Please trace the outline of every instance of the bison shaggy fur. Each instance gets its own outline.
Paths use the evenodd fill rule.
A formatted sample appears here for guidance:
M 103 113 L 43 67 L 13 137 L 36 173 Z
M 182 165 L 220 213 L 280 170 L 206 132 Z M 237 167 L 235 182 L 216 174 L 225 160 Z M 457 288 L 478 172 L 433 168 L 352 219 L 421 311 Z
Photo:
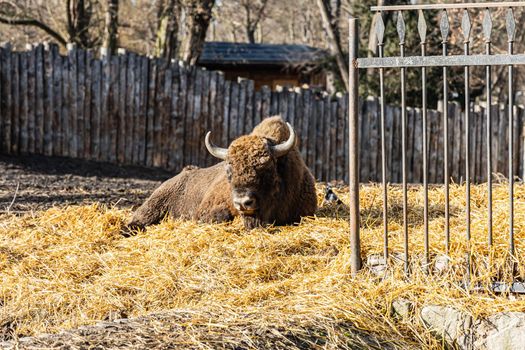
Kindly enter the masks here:
M 190 166 L 183 169 L 181 173 L 161 184 L 143 204 L 135 212 L 127 227 L 140 228 L 157 223 L 167 214 L 174 218 L 192 219 L 205 222 L 221 222 L 230 221 L 235 217 L 241 215 L 246 228 L 250 229 L 260 225 L 272 224 L 281 225 L 299 223 L 301 216 L 310 216 L 315 213 L 317 206 L 314 178 L 301 157 L 295 142 L 285 155 L 276 156 L 273 146 L 283 143 L 290 137 L 290 131 L 287 125 L 279 115 L 264 120 L 254 128 L 251 134 L 242 136 L 233 141 L 228 148 L 225 160 L 211 167 L 201 168 Z M 237 198 L 251 198 L 239 204 Z

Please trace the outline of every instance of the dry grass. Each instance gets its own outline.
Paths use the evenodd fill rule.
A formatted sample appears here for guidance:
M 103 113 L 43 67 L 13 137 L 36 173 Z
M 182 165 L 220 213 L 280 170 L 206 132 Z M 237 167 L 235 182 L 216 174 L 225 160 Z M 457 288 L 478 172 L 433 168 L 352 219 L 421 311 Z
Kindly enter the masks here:
M 525 300 L 509 296 L 470 292 L 458 287 L 463 275 L 465 255 L 464 187 L 455 184 L 451 189 L 451 235 L 450 268 L 444 276 L 426 275 L 421 268 L 423 209 L 423 195 L 420 187 L 412 187 L 409 194 L 410 250 L 418 254 L 413 259 L 411 280 L 404 279 L 401 264 L 392 263 L 393 269 L 378 278 L 365 269 L 355 280 L 349 276 L 348 212 L 344 207 L 323 206 L 316 217 L 304 219 L 300 225 L 243 231 L 239 221 L 226 225 L 209 225 L 169 219 L 133 237 L 123 238 L 118 232 L 131 213 L 127 210 L 102 207 L 98 205 L 59 207 L 23 216 L 4 216 L 0 221 L 0 326 L 21 335 L 49 333 L 117 317 L 134 317 L 164 310 L 182 308 L 216 315 L 205 321 L 202 317 L 183 321 L 187 324 L 212 324 L 226 333 L 234 328 L 271 326 L 292 331 L 306 339 L 314 333 L 329 344 L 343 346 L 367 343 L 352 332 L 356 329 L 361 330 L 383 346 L 425 348 L 441 346 L 417 320 L 417 309 L 426 304 L 450 305 L 479 317 L 499 311 L 525 310 Z M 499 184 L 494 187 L 494 249 L 490 252 L 486 243 L 486 186 L 472 186 L 472 249 L 476 283 L 488 283 L 493 275 L 504 280 L 510 278 L 503 267 L 509 265 L 507 250 L 508 210 L 506 184 Z M 361 193 L 363 256 L 382 252 L 381 188 L 375 185 L 365 185 Z M 430 190 L 431 256 L 444 254 L 444 196 L 441 186 Z M 391 187 L 389 193 L 389 217 L 391 251 L 402 253 L 402 193 L 400 187 Z M 518 252 L 525 250 L 525 185 L 517 185 L 515 189 L 516 206 L 515 232 Z M 414 316 L 400 320 L 391 315 L 392 300 L 406 298 L 415 302 Z M 517 253 L 521 276 L 525 265 L 523 255 Z M 347 195 L 343 190 L 341 197 L 346 203 Z M 488 255 L 494 264 L 486 264 Z

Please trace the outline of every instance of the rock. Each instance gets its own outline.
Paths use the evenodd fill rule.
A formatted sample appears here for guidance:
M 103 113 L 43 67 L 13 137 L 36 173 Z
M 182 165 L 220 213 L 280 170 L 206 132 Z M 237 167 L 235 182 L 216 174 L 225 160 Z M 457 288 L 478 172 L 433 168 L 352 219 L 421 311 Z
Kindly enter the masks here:
M 387 267 L 386 261 L 385 260 L 383 256 L 379 254 L 373 254 L 367 257 L 367 264 L 372 272 L 376 275 L 378 275 L 382 274 L 386 271 Z
M 409 317 L 413 310 L 413 304 L 410 300 L 402 298 L 396 300 L 394 300 L 392 304 L 392 309 L 394 314 L 402 318 L 406 318 Z
M 486 349 L 495 350 L 499 349 L 504 350 L 517 349 L 521 349 L 525 348 L 525 313 L 519 312 L 502 312 L 491 316 L 484 320 L 480 321 L 475 330 L 474 339 L 475 337 L 474 348 L 477 349 Z
M 466 313 L 447 306 L 438 306 L 430 305 L 423 308 L 421 312 L 421 318 L 429 329 L 437 336 L 443 339 L 451 348 L 470 349 L 472 344 L 471 335 L 472 317 Z
M 450 258 L 448 256 L 444 255 L 440 255 L 435 258 L 434 265 L 434 271 L 439 274 L 445 271 L 448 267 Z

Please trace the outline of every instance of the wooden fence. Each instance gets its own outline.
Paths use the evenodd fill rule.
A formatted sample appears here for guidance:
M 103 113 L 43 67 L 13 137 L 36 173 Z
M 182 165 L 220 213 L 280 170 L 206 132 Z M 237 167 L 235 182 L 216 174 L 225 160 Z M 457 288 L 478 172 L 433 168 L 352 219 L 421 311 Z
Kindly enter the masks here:
M 225 146 L 235 137 L 247 133 L 266 116 L 280 114 L 293 125 L 301 139 L 301 153 L 318 180 L 347 180 L 348 156 L 347 115 L 348 97 L 343 95 L 331 96 L 307 89 L 280 89 L 273 91 L 266 87 L 259 91 L 254 91 L 254 82 L 250 80 L 226 81 L 222 73 L 126 52 L 114 56 L 104 55 L 98 57 L 92 52 L 71 47 L 64 57 L 54 45 L 37 45 L 23 52 L 15 52 L 5 45 L 0 51 L 0 152 L 7 154 L 38 154 L 79 158 L 113 163 L 165 168 L 177 172 L 186 164 L 205 166 L 216 162 L 205 149 L 203 140 L 207 130 L 212 130 L 214 143 Z M 380 181 L 381 172 L 379 105 L 377 99 L 367 99 L 361 103 L 361 181 Z M 421 110 L 408 108 L 408 180 L 413 183 L 422 181 Z M 464 172 L 464 134 L 462 112 L 458 104 L 450 104 L 449 109 L 451 175 L 458 182 Z M 386 109 L 389 175 L 389 182 L 401 181 L 401 157 L 400 108 L 389 105 Z M 443 182 L 442 122 L 439 111 L 429 111 L 429 178 L 431 182 Z M 472 173 L 478 182 L 485 179 L 485 120 L 483 110 L 476 106 L 473 115 L 472 146 Z M 506 150 L 508 141 L 506 111 L 493 105 L 493 163 L 495 172 L 506 172 L 507 164 Z M 517 175 L 523 172 L 523 142 L 522 131 L 524 112 L 519 108 L 515 122 L 515 167 Z

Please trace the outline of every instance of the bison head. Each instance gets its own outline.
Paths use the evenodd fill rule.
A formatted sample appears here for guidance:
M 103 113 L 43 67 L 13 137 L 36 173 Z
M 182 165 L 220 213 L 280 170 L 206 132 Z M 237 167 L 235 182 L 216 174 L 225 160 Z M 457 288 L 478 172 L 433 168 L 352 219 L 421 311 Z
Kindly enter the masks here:
M 225 161 L 227 177 L 230 184 L 233 204 L 243 219 L 245 226 L 250 229 L 258 225 L 271 223 L 276 219 L 271 216 L 276 204 L 274 198 L 279 189 L 280 183 L 277 167 L 277 159 L 287 154 L 294 147 L 296 137 L 293 128 L 287 123 L 289 134 L 288 140 L 280 144 L 275 144 L 270 140 L 260 136 L 250 135 L 242 136 L 232 142 L 228 148 L 222 148 L 214 145 L 210 140 L 210 132 L 206 134 L 205 143 L 208 150 L 213 156 Z

